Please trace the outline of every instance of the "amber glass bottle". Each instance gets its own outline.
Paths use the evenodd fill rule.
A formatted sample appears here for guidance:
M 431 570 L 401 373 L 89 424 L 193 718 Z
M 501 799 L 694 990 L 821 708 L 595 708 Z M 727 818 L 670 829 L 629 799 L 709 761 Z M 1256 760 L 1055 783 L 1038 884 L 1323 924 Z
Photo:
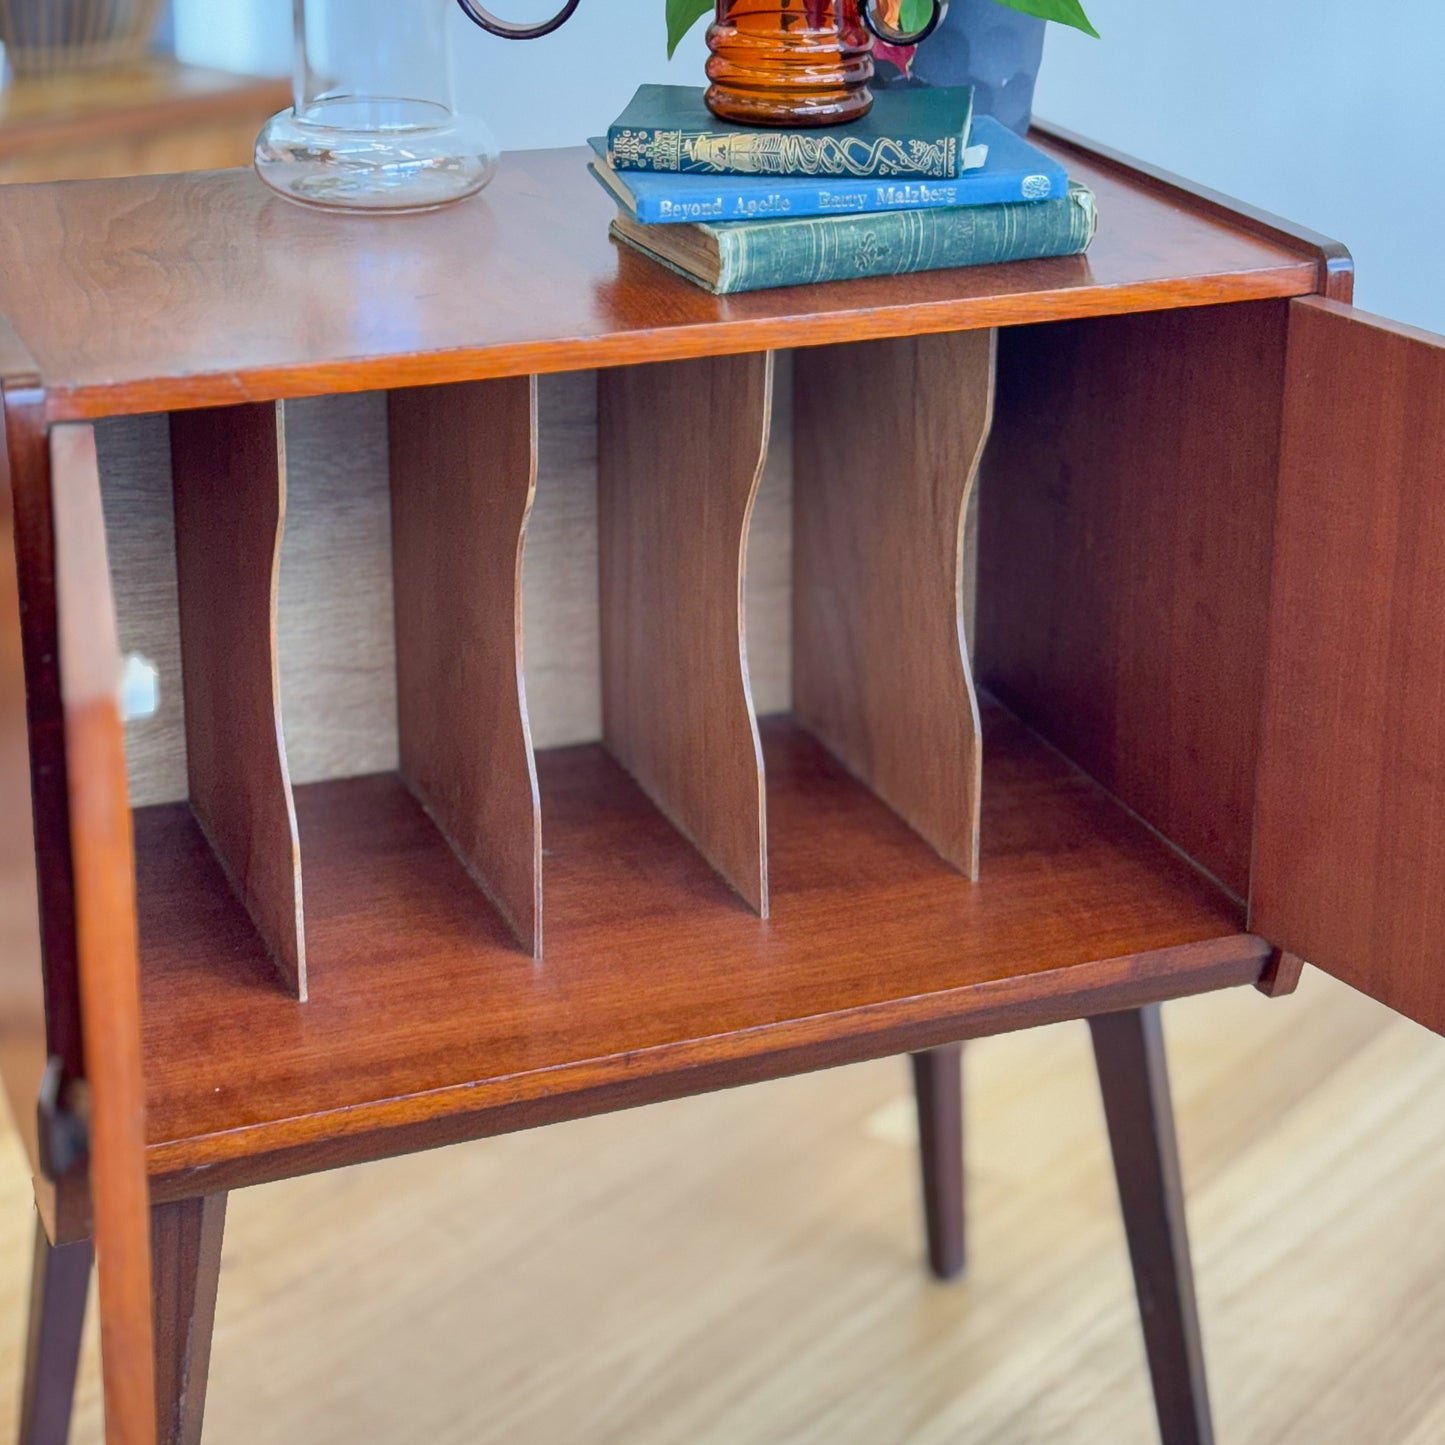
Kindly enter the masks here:
M 860 16 L 858 0 L 718 0 L 716 22 L 710 27 L 707 105 L 719 117 L 745 123 L 786 126 L 829 125 L 859 118 L 871 108 L 872 39 Z

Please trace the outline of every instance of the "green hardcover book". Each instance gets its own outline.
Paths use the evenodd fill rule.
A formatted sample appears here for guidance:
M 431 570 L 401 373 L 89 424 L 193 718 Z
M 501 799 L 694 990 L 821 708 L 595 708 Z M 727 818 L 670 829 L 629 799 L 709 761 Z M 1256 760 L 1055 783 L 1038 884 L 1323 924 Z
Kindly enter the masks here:
M 753 127 L 717 120 L 706 107 L 702 88 L 644 85 L 608 132 L 608 160 L 614 169 L 712 174 L 866 178 L 890 176 L 955 180 L 964 170 L 973 105 L 972 86 L 882 90 L 867 116 L 843 125 L 810 129 Z
M 847 279 L 1077 254 L 1087 249 L 1096 230 L 1095 197 L 1086 187 L 1071 181 L 1066 195 L 1053 200 L 969 207 L 728 223 L 644 225 L 622 211 L 612 225 L 612 235 L 718 295 Z

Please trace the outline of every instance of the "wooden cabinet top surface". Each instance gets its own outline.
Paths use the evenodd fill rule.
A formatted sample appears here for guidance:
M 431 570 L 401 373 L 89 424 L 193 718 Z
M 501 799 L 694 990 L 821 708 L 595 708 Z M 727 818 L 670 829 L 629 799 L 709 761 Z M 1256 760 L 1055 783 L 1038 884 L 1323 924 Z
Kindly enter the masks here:
M 251 76 L 182 64 L 167 57 L 155 56 L 116 69 L 79 71 L 39 77 L 19 77 L 0 90 L 0 160 L 41 147 L 106 142 L 120 135 L 139 135 L 187 124 L 202 124 L 284 107 L 290 103 L 290 79 Z
M 0 379 L 42 381 L 50 420 L 72 419 L 600 366 L 1306 294 L 1323 289 L 1331 252 L 1316 239 L 1234 209 L 1066 140 L 1052 139 L 1071 171 L 1098 194 L 1101 224 L 1089 255 L 715 298 L 608 240 L 612 203 L 586 172 L 584 149 L 526 152 L 507 156 L 493 185 L 477 200 L 427 215 L 365 218 L 311 212 L 272 196 L 249 171 L 0 189 L 0 317 Z

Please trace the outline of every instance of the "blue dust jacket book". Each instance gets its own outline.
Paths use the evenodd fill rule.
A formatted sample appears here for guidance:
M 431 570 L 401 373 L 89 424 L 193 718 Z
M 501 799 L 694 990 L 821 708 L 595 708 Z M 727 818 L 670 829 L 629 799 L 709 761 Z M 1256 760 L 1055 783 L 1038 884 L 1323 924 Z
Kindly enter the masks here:
M 644 85 L 608 132 L 608 159 L 614 170 L 719 174 L 832 176 L 858 178 L 903 176 L 954 180 L 964 168 L 973 104 L 972 86 L 880 90 L 868 115 L 843 125 L 806 129 L 787 129 L 747 126 L 719 120 L 706 108 L 702 87 Z
M 1087 249 L 1097 226 L 1093 193 L 1072 181 L 1064 195 L 1044 201 L 792 219 L 648 226 L 619 211 L 610 234 L 718 295 L 860 277 L 883 276 L 1017 260 L 1074 255 Z
M 785 177 L 718 177 L 613 170 L 606 162 L 606 142 L 596 138 L 589 142 L 598 158 L 589 165 L 595 177 L 626 212 L 639 222 L 652 225 L 865 213 L 1041 200 L 1065 195 L 1068 175 L 1059 163 L 991 117 L 981 115 L 973 120 L 968 151 L 987 150 L 982 165 L 948 181 L 902 179 L 840 180 Z

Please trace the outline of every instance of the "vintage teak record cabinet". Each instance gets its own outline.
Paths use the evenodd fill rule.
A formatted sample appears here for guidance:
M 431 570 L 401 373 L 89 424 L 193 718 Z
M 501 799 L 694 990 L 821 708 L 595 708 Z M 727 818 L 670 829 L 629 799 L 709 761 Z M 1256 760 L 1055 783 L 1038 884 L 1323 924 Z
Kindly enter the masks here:
M 714 299 L 607 242 L 608 205 L 572 150 L 511 156 L 482 200 L 431 216 L 350 220 L 289 207 L 241 171 L 0 191 L 0 345 L 8 463 L 3 560 L 7 845 L 27 863 L 32 798 L 37 928 L 5 935 L 3 1070 L 33 1160 L 40 1219 L 23 1438 L 62 1439 L 92 1237 L 98 1254 L 109 1438 L 129 1444 L 198 1439 L 226 1191 L 280 1177 L 893 1052 L 917 1054 L 936 1265 L 947 1269 L 956 1200 L 957 1040 L 1076 1016 L 1092 1020 L 1164 1435 L 1176 1443 L 1210 1436 L 1155 1008 L 1162 1000 L 1244 983 L 1287 993 L 1306 958 L 1435 1029 L 1445 1028 L 1445 486 L 1445 348 L 1350 309 L 1350 260 L 1340 247 L 1058 133 L 1043 137 L 1099 195 L 1102 227 L 1089 257 Z M 123 724 L 118 659 L 136 651 L 160 666 L 160 710 Z

